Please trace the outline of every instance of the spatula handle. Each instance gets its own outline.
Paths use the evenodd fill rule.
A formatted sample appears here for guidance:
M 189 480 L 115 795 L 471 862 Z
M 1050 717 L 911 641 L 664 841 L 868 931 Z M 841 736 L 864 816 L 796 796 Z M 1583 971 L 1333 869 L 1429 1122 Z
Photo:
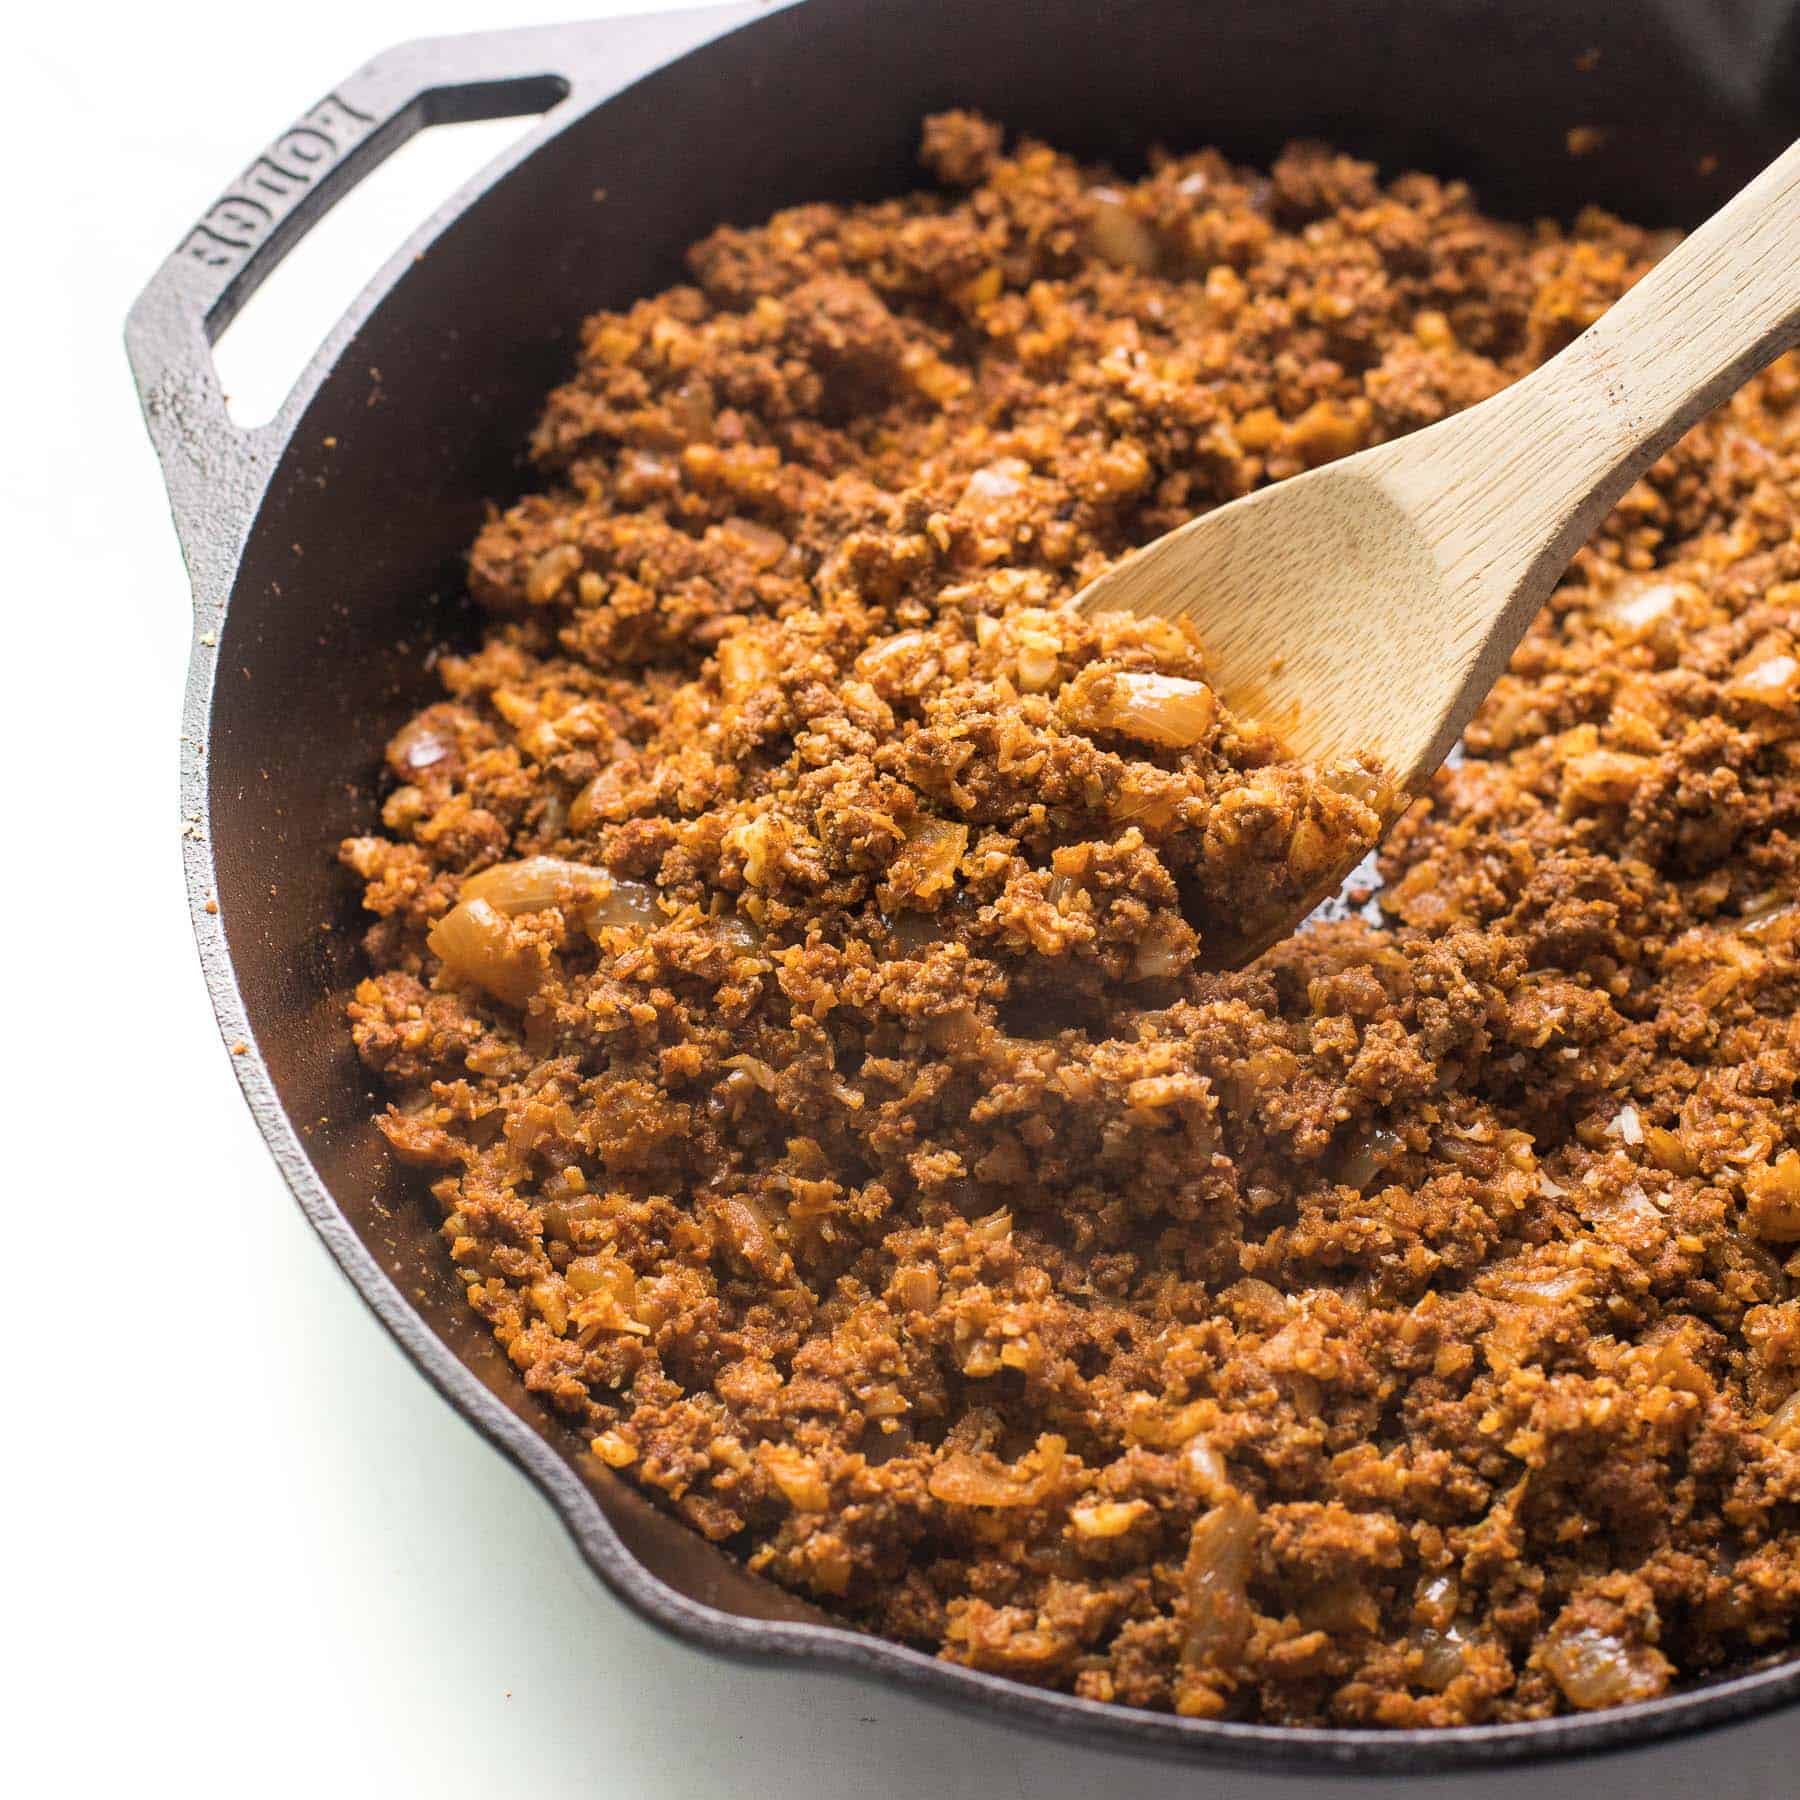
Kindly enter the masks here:
M 1486 661 L 1502 660 L 1577 551 L 1631 485 L 1692 426 L 1763 366 L 1800 340 L 1800 143 L 1796 143 L 1672 251 L 1564 351 L 1489 404 L 1432 428 L 1432 456 L 1396 456 L 1385 485 L 1425 525 L 1447 582 L 1466 597 L 1464 627 L 1472 638 L 1488 637 L 1491 653 L 1473 675 L 1485 692 Z
M 1545 387 L 1580 409 L 1584 428 L 1570 439 L 1581 447 L 1566 469 L 1572 485 L 1589 478 L 1619 494 L 1684 433 L 1771 360 L 1800 340 L 1800 143 L 1796 143 L 1670 253 L 1543 371 Z

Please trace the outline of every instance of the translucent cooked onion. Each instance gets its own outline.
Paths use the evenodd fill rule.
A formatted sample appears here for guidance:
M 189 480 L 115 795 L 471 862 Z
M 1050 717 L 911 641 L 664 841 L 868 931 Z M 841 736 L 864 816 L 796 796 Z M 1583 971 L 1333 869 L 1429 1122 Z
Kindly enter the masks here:
M 914 905 L 935 901 L 953 886 L 956 870 L 968 846 L 969 826 L 933 818 L 921 821 L 908 829 L 905 842 L 887 871 L 886 889 L 896 898 Z
M 463 882 L 459 897 L 461 903 L 482 902 L 507 918 L 553 906 L 568 906 L 578 909 L 582 925 L 591 935 L 614 926 L 650 926 L 662 922 L 655 888 L 648 884 L 620 879 L 601 867 L 540 855 L 489 868 Z
M 416 775 L 450 759 L 456 754 L 456 741 L 452 732 L 429 710 L 402 728 L 390 742 L 387 753 L 389 761 L 407 775 Z
M 526 597 L 532 605 L 543 605 L 553 601 L 569 579 L 582 568 L 583 558 L 580 548 L 571 544 L 559 544 L 541 553 L 533 563 L 526 580 Z
M 1674 611 L 1686 596 L 1695 592 L 1692 585 L 1658 576 L 1623 581 L 1602 608 L 1604 616 L 1615 628 L 1628 635 L 1641 636 Z
M 1765 656 L 1739 669 L 1724 690 L 1730 697 L 1753 704 L 1779 709 L 1790 708 L 1800 693 L 1800 661 L 1790 654 L 1782 652 Z
M 451 972 L 469 981 L 503 1003 L 516 1007 L 525 1005 L 540 986 L 545 970 L 542 960 L 531 946 L 517 943 L 508 920 L 485 898 L 478 897 L 461 902 L 431 928 L 427 944 Z
M 769 645 L 756 632 L 742 632 L 721 641 L 715 653 L 722 695 L 729 705 L 739 705 L 769 684 L 776 672 L 775 662 Z
M 1800 1447 L 1800 1388 L 1795 1388 L 1775 1411 L 1763 1428 L 1763 1434 L 1773 1442 L 1784 1447 Z
M 744 1072 L 764 1091 L 773 1091 L 777 1078 L 775 1070 L 764 1060 L 745 1054 L 740 1054 L 724 1059 L 723 1067 Z
M 927 1486 L 932 1496 L 945 1504 L 982 1508 L 1017 1508 L 1032 1505 L 1042 1498 L 1060 1469 L 1066 1447 L 1064 1440 L 1053 1436 L 1040 1437 L 1036 1448 L 1011 1469 L 965 1451 L 947 1454 L 932 1471 Z
M 1085 244 L 1090 253 L 1111 264 L 1146 271 L 1154 270 L 1159 260 L 1157 240 L 1149 226 L 1132 211 L 1125 197 L 1115 188 L 1098 186 L 1089 190 L 1088 197 L 1091 209 L 1085 233 Z
M 962 500 L 978 509 L 1013 497 L 1022 491 L 1025 479 L 1029 477 L 1031 467 L 1020 458 L 1003 458 L 995 463 L 978 468 L 968 477 Z
M 503 914 L 512 916 L 584 897 L 598 887 L 613 885 L 613 877 L 603 868 L 545 856 L 538 856 L 490 867 L 463 882 L 459 895 L 461 901 L 483 900 Z
M 1380 1609 L 1361 1581 L 1351 1578 L 1316 1582 L 1299 1607 L 1300 1616 L 1309 1629 L 1323 1629 L 1336 1636 L 1374 1632 L 1380 1625 Z
M 1232 1495 L 1227 1465 L 1224 1459 L 1204 1435 L 1194 1436 L 1182 1452 L 1179 1465 L 1182 1484 L 1208 1504 L 1218 1504 Z
M 923 1314 L 930 1314 L 937 1305 L 941 1284 L 938 1270 L 928 1265 L 904 1265 L 896 1271 L 890 1283 L 889 1294 L 902 1309 Z
M 1784 936 L 1790 931 L 1800 913 L 1800 905 L 1791 897 L 1777 892 L 1765 896 L 1753 905 L 1747 906 L 1741 915 L 1739 929 L 1746 935 L 1756 939 Z
M 760 1447 L 758 1455 L 766 1471 L 783 1496 L 796 1511 L 820 1514 L 829 1508 L 830 1489 L 809 1457 L 790 1446 L 766 1443 Z
M 1164 919 L 1153 923 L 1135 947 L 1130 974 L 1132 980 L 1165 980 L 1181 975 L 1192 963 L 1198 947 L 1191 930 L 1179 920 Z
M 1628 1102 L 1621 1107 L 1607 1128 L 1607 1135 L 1616 1136 L 1628 1145 L 1635 1146 L 1644 1142 L 1644 1133 L 1640 1115 L 1636 1107 Z
M 1240 1494 L 1233 1493 L 1203 1515 L 1194 1526 L 1183 1577 L 1186 1613 L 1181 1662 L 1190 1669 L 1225 1670 L 1237 1663 L 1254 1624 L 1247 1594 L 1259 1524 L 1257 1510 Z
M 1206 735 L 1217 717 L 1218 705 L 1213 690 L 1204 682 L 1150 672 L 1108 670 L 1090 667 L 1063 691 L 1062 707 L 1067 720 L 1083 730 L 1116 732 L 1163 748 L 1186 749 Z
M 1420 1685 L 1434 1691 L 1443 1691 L 1464 1672 L 1466 1638 L 1456 1624 L 1441 1629 L 1427 1627 L 1417 1633 L 1414 1641 L 1417 1654 Z
M 637 1450 L 618 1432 L 609 1430 L 591 1439 L 590 1448 L 595 1456 L 612 1468 L 624 1468 L 637 1459 Z
M 1586 1710 L 1612 1707 L 1651 1698 L 1665 1691 L 1670 1666 L 1654 1648 L 1645 1645 L 1629 1646 L 1607 1633 L 1592 1629 L 1578 1629 L 1556 1637 L 1543 1653 L 1543 1663 L 1573 1706 Z
M 1348 1146 L 1337 1169 L 1336 1180 L 1361 1192 L 1386 1165 L 1401 1142 L 1400 1134 L 1390 1126 L 1380 1125 L 1371 1128 Z
M 1761 1165 L 1749 1171 L 1745 1179 L 1751 1228 L 1763 1241 L 1784 1244 L 1800 1242 L 1800 1152 L 1785 1151 L 1771 1164 Z
M 1547 1272 L 1540 1275 L 1524 1276 L 1501 1275 L 1492 1283 L 1503 1297 L 1529 1305 L 1551 1306 L 1560 1305 L 1585 1295 L 1590 1281 L 1583 1268 Z
M 635 926 L 648 927 L 662 923 L 656 888 L 649 884 L 613 878 L 611 886 L 593 899 L 584 911 L 583 922 L 590 935 L 608 928 Z
M 1572 757 L 1564 766 L 1566 800 L 1600 805 L 1628 805 L 1655 771 L 1654 759 L 1643 755 L 1601 748 Z
M 1663 1127 L 1650 1127 L 1645 1130 L 1645 1144 L 1657 1165 L 1667 1171 L 1679 1175 L 1693 1175 L 1697 1168 L 1695 1160 L 1678 1132 Z
M 1128 769 L 1111 808 L 1111 816 L 1120 824 L 1137 824 L 1148 833 L 1161 833 L 1174 823 L 1180 788 L 1171 789 L 1176 780 L 1152 765 L 1141 764 Z
M 1149 1503 L 1140 1498 L 1128 1501 L 1097 1501 L 1073 1507 L 1070 1512 L 1070 1524 L 1073 1535 L 1090 1540 L 1103 1540 L 1120 1536 L 1151 1510 Z
M 716 1216 L 726 1241 L 739 1258 L 753 1271 L 763 1271 L 772 1263 L 777 1253 L 769 1222 L 759 1205 L 747 1195 L 727 1197 L 719 1203 Z
M 604 1332 L 643 1336 L 650 1328 L 634 1316 L 638 1283 L 633 1269 L 611 1251 L 574 1259 L 565 1270 L 566 1287 L 577 1297 L 569 1310 L 579 1334 L 589 1341 Z

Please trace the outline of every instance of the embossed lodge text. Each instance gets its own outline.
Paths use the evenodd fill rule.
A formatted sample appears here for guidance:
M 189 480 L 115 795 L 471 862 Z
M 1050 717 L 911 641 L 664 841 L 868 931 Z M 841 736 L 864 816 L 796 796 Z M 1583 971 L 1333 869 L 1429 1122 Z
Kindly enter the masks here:
M 316 104 L 251 164 L 231 189 L 209 208 L 182 243 L 180 253 L 210 267 L 226 266 L 243 258 L 337 160 L 375 124 L 375 119 L 333 93 Z

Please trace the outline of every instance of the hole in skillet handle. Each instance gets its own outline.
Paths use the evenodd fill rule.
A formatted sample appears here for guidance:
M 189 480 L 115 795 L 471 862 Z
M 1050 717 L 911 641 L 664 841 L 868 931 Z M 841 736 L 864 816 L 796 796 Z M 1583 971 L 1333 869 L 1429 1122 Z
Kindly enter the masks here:
M 257 159 L 228 196 L 214 207 L 200 229 L 254 230 L 265 204 L 278 215 L 206 315 L 205 330 L 232 422 L 249 431 L 276 416 L 300 371 L 399 242 L 570 93 L 569 84 L 558 76 L 536 76 L 428 90 L 384 124 L 361 117 L 351 103 L 332 97 Z

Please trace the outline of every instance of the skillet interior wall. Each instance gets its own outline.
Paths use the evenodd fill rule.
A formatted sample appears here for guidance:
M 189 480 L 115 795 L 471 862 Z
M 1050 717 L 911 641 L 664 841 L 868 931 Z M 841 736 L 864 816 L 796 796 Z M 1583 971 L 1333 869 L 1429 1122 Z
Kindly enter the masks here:
M 1800 13 L 1791 5 L 1451 0 L 1376 8 L 1345 0 L 1289 0 L 1282 7 L 1169 0 L 811 0 L 701 50 L 578 120 L 456 218 L 344 350 L 292 435 L 246 549 L 219 647 L 209 752 L 219 896 L 239 986 L 284 1106 L 350 1223 L 443 1339 L 512 1407 L 570 1449 L 466 1311 L 417 1186 L 389 1160 L 368 1122 L 376 1104 L 341 1032 L 341 996 L 357 974 L 361 916 L 331 849 L 375 818 L 380 747 L 435 687 L 423 661 L 432 642 L 468 633 L 461 560 L 486 503 L 523 485 L 517 457 L 543 393 L 566 372 L 580 318 L 680 279 L 680 250 L 719 221 L 750 222 L 799 199 L 866 199 L 918 184 L 912 153 L 922 113 L 963 104 L 1092 157 L 1134 166 L 1150 144 L 1219 144 L 1244 159 L 1266 159 L 1290 136 L 1319 135 L 1383 162 L 1469 176 L 1493 211 L 1565 214 L 1594 199 L 1646 224 L 1689 223 L 1712 208 L 1800 130 Z M 609 1478 L 601 1502 L 643 1560 L 693 1597 L 755 1616 L 816 1616 L 708 1553 L 702 1577 L 687 1533 Z M 1572 162 L 1564 136 L 1576 124 L 1610 132 L 1600 152 Z

